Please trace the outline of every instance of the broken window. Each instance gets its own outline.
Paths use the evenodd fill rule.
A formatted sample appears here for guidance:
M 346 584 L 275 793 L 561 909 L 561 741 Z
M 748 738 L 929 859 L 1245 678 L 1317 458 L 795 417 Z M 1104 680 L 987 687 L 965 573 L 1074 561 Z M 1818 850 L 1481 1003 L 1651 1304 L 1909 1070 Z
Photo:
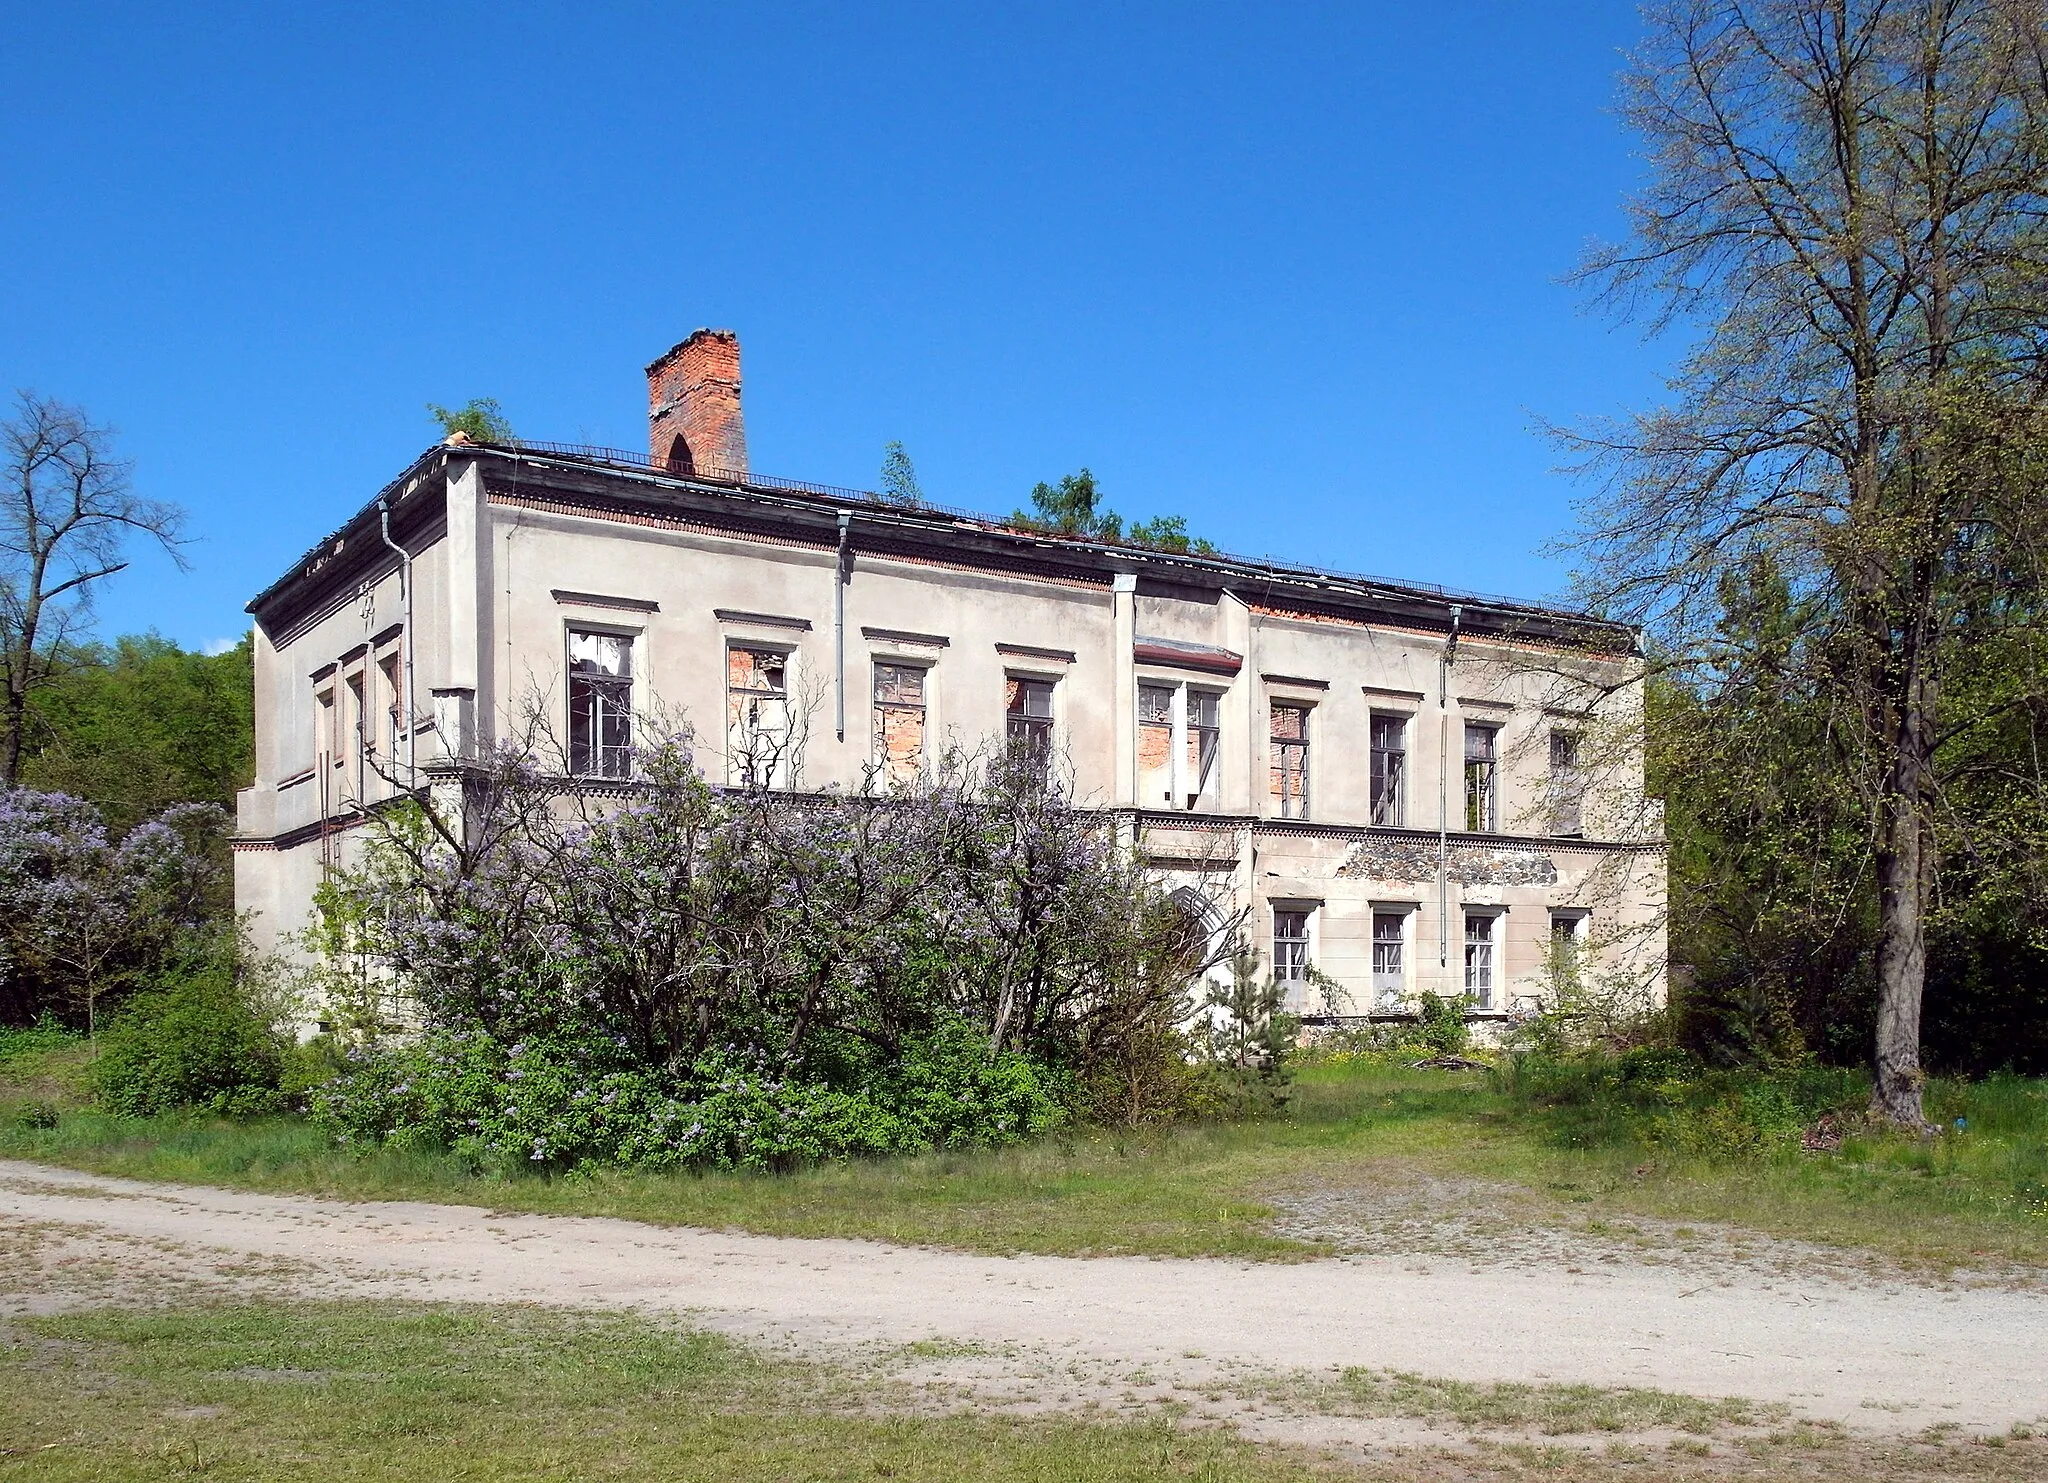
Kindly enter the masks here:
M 1406 754 L 1405 750 L 1406 718 L 1402 716 L 1375 714 L 1370 718 L 1370 820 L 1373 825 L 1398 826 L 1404 823 Z
M 1405 997 L 1405 944 L 1407 912 L 1377 911 L 1373 915 L 1372 955 L 1371 965 L 1374 1005 L 1381 1010 L 1398 1008 Z
M 1141 683 L 1138 688 L 1138 797 L 1141 804 L 1171 806 L 1174 796 L 1173 705 L 1176 687 Z
M 1498 726 L 1469 724 L 1465 728 L 1466 830 L 1477 832 L 1496 832 L 1499 825 Z
M 1549 783 L 1553 834 L 1573 837 L 1583 833 L 1583 802 L 1585 783 L 1581 763 L 1581 737 L 1573 732 L 1552 730 L 1549 741 Z
M 629 635 L 571 628 L 568 634 L 569 673 L 570 769 L 575 775 L 609 778 L 627 778 L 631 769 L 632 639 Z
M 1141 804 L 1192 809 L 1213 790 L 1220 734 L 1218 694 L 1173 684 L 1141 683 L 1139 687 L 1138 742 L 1138 798 Z
M 1183 781 L 1186 791 L 1186 807 L 1193 809 L 1199 800 L 1212 794 L 1216 777 L 1220 743 L 1220 696 L 1215 692 L 1189 688 L 1186 694 L 1186 756 L 1187 771 Z
M 347 777 L 355 799 L 360 800 L 366 796 L 367 772 L 367 757 L 371 744 L 369 714 L 366 702 L 364 675 L 359 672 L 347 678 L 346 685 L 349 701 L 347 752 Z
M 1493 1004 L 1495 973 L 1495 935 L 1497 915 L 1489 913 L 1468 913 L 1465 918 L 1465 992 L 1477 1008 L 1490 1009 Z
M 1052 743 L 1054 685 L 1052 681 L 1006 676 L 1006 734 L 1011 753 L 1033 770 L 1042 774 L 1050 759 Z
M 1310 913 L 1308 909 L 1275 907 L 1273 911 L 1273 935 L 1272 956 L 1274 980 L 1279 985 L 1298 985 L 1306 982 L 1309 959 L 1309 927 Z
M 1270 790 L 1282 818 L 1306 818 L 1308 806 L 1309 722 L 1310 708 L 1302 705 L 1275 703 L 1270 706 Z
M 926 728 L 925 668 L 913 665 L 877 662 L 873 672 L 873 756 L 886 784 L 908 783 L 918 779 L 923 769 Z
M 385 748 L 387 756 L 394 761 L 398 757 L 400 744 L 403 734 L 403 694 L 401 686 L 400 658 L 396 653 L 379 661 L 378 667 L 385 701 Z
M 728 781 L 737 787 L 787 787 L 791 774 L 787 679 L 788 653 L 778 650 L 732 646 L 728 650 Z

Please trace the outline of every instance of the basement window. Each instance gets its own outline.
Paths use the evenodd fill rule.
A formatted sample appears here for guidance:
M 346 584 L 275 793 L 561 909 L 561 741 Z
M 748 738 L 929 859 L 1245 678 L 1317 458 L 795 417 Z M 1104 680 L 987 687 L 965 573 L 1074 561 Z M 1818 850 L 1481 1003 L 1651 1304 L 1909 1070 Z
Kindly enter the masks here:
M 1309 730 L 1310 706 L 1275 703 L 1270 706 L 1269 746 L 1270 752 L 1270 791 L 1282 818 L 1305 819 L 1308 813 L 1309 791 Z
M 884 782 L 892 785 L 914 782 L 923 772 L 926 727 L 926 671 L 923 666 L 877 662 L 873 670 L 873 755 Z
M 741 787 L 789 787 L 794 771 L 789 723 L 787 677 L 789 655 L 786 651 L 733 645 L 728 650 L 728 782 Z
M 630 775 L 632 743 L 632 639 L 631 635 L 573 628 L 568 631 L 570 736 L 569 763 L 573 775 L 606 778 L 624 778 Z

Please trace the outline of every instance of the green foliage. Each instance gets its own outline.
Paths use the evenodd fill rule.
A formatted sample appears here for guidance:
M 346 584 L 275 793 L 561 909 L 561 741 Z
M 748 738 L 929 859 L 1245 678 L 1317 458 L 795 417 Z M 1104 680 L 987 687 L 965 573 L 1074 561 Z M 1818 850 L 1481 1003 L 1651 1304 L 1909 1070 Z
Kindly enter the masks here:
M 249 635 L 225 653 L 209 655 L 188 651 L 154 633 L 118 638 L 111 647 L 92 643 L 67 650 L 52 683 L 33 697 L 21 778 L 25 785 L 84 798 L 98 807 L 115 833 L 122 833 L 178 802 L 210 802 L 232 809 L 237 790 L 248 785 L 253 774 L 253 652 Z
M 0 1068 L 14 1061 L 77 1045 L 82 1037 L 46 1011 L 31 1025 L 23 1027 L 0 1026 Z
M 1501 1084 L 1524 1102 L 1547 1112 L 1560 1138 L 1569 1145 L 1587 1147 L 1627 1144 L 1705 1160 L 1752 1160 L 1799 1149 L 1801 1135 L 1825 1117 L 1853 1126 L 1869 1098 L 1868 1076 L 1860 1071 L 1801 1063 L 1776 1070 L 1714 1068 L 1679 1047 L 1655 1047 L 1611 1057 L 1600 1055 L 1554 1058 L 1531 1055 L 1513 1058 L 1500 1073 Z
M 1470 1001 L 1466 996 L 1442 996 L 1425 992 L 1420 996 L 1417 1031 L 1421 1043 L 1437 1054 L 1452 1055 L 1464 1053 L 1470 1045 L 1470 1031 L 1465 1017 Z
M 880 472 L 880 494 L 890 502 L 912 508 L 924 505 L 924 495 L 912 461 L 901 441 L 891 441 L 886 444 Z
M 515 441 L 515 435 L 498 402 L 490 398 L 474 398 L 460 408 L 452 410 L 434 403 L 427 404 L 427 412 L 440 425 L 444 437 L 459 432 L 478 443 L 509 444 Z
M 132 997 L 103 1036 L 96 1071 L 98 1101 L 107 1111 L 144 1118 L 188 1107 L 235 1117 L 278 1111 L 285 1043 L 238 976 L 232 952 L 212 944 L 170 969 L 155 986 Z
M 681 1078 L 635 1062 L 613 1042 L 564 1034 L 506 1043 L 487 1032 L 436 1031 L 396 1046 L 356 1052 L 342 1075 L 313 1095 L 317 1116 L 346 1145 L 450 1149 L 478 1168 L 530 1167 L 587 1171 L 598 1167 L 771 1169 L 830 1159 L 1019 1142 L 1040 1135 L 1066 1120 L 1061 1078 L 1017 1052 L 990 1053 L 984 1036 L 963 1020 L 944 1021 L 888 1059 L 848 1046 L 837 1083 L 764 1073 L 727 1052 L 707 1056 Z
M 1103 506 L 1095 475 L 1085 467 L 1077 473 L 1063 476 L 1057 485 L 1037 484 L 1031 492 L 1033 512 L 1016 511 L 1010 521 L 1021 528 L 1100 541 L 1141 546 L 1177 553 L 1216 554 L 1217 547 L 1205 540 L 1190 540 L 1184 516 L 1160 516 L 1151 521 L 1135 523 L 1126 530 L 1122 517 Z

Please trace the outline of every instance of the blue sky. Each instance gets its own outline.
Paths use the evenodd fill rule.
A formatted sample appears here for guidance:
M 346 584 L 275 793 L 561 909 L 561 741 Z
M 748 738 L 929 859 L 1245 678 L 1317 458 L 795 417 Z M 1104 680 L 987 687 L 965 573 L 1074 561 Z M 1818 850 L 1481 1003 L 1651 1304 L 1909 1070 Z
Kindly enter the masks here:
M 1016 507 L 1033 483 L 1088 465 L 1125 516 L 1178 512 L 1227 550 L 1538 598 L 1559 590 L 1565 573 L 1541 548 L 1570 525 L 1573 486 L 1536 428 L 1652 402 L 1673 349 L 1613 327 L 1559 281 L 1591 237 L 1614 235 L 1638 162 L 1607 106 L 1637 16 L 1623 0 L 1441 0 L 1441 4 L 896 6 L 687 5 L 14 6 L 8 18 L 9 82 L 0 96 L 0 383 L 65 397 L 118 427 L 141 489 L 191 511 L 190 572 L 142 559 L 101 598 L 103 632 L 155 629 L 195 647 L 242 631 L 242 605 L 433 439 L 423 404 L 495 396 L 524 436 L 642 447 L 645 363 L 699 324 L 739 330 L 753 465 L 764 473 L 872 488 L 885 441 L 905 441 L 931 498 L 990 511 Z

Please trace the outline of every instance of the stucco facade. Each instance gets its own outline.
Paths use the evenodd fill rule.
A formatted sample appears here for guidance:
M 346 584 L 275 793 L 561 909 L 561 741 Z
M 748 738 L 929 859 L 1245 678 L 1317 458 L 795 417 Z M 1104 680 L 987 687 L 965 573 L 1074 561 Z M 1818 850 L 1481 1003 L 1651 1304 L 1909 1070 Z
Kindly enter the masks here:
M 650 457 L 529 445 L 435 447 L 251 605 L 256 621 L 256 782 L 241 795 L 235 888 L 260 944 L 289 949 L 324 871 L 361 847 L 363 818 L 411 778 L 423 790 L 458 778 L 464 759 L 537 717 L 579 751 L 577 770 L 615 771 L 609 727 L 688 722 L 713 781 L 737 778 L 763 714 L 791 742 L 774 781 L 794 787 L 858 786 L 869 771 L 1044 728 L 1078 798 L 1135 838 L 1164 876 L 1226 917 L 1245 908 L 1248 936 L 1308 1013 L 1396 1012 L 1424 993 L 1473 993 L 1477 1014 L 1510 1014 L 1543 992 L 1555 943 L 1571 937 L 1586 960 L 1663 993 L 1663 861 L 1656 809 L 1643 799 L 1633 634 L 1568 614 L 1317 572 L 1058 537 L 857 493 L 777 484 L 677 456 L 675 391 L 654 399 Z M 698 417 L 691 435 L 743 461 L 745 440 Z M 737 345 L 730 378 L 701 378 L 738 413 Z M 671 389 L 684 343 L 650 369 Z

